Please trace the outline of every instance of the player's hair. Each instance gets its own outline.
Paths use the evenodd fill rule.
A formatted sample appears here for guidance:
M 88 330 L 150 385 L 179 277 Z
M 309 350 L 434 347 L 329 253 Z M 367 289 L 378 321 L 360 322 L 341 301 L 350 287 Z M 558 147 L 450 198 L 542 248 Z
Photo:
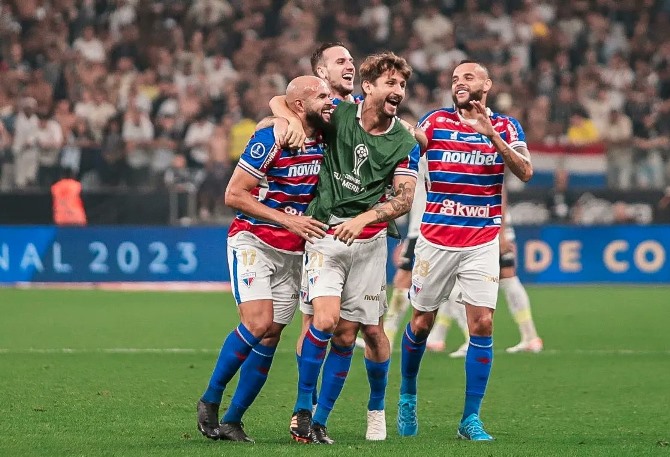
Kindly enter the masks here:
M 314 75 L 318 77 L 317 71 L 317 67 L 322 63 L 323 59 L 323 53 L 328 49 L 335 47 L 345 47 L 343 43 L 338 41 L 334 41 L 330 42 L 325 42 L 320 45 L 313 53 L 310 59 L 311 67 Z
M 359 73 L 361 77 L 361 82 L 366 81 L 373 82 L 377 79 L 384 73 L 390 70 L 394 70 L 399 73 L 408 81 L 412 74 L 412 68 L 405 59 L 392 52 L 388 51 L 368 56 L 359 68 Z
M 481 63 L 477 61 L 468 59 L 464 59 L 459 62 L 457 66 L 464 64 L 472 63 L 478 66 L 485 72 L 486 78 L 489 78 L 489 71 L 487 67 Z

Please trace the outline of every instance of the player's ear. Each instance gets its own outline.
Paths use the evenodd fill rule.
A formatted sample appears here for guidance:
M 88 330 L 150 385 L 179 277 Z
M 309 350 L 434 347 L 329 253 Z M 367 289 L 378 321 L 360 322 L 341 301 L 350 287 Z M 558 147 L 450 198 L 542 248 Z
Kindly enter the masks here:
M 326 73 L 324 67 L 319 66 L 318 68 L 317 66 L 317 74 L 319 78 L 324 79 L 326 78 Z
M 490 88 L 491 90 L 493 84 L 491 79 L 486 79 L 483 89 L 485 93 L 490 91 Z
M 371 91 L 371 85 L 370 81 L 366 80 L 363 80 L 361 84 L 363 90 L 366 95 L 370 93 Z

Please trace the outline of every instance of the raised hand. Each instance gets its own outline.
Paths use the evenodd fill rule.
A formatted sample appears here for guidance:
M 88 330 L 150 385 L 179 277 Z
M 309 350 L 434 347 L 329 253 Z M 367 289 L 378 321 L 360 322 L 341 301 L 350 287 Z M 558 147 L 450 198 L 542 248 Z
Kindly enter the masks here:
M 480 101 L 471 100 L 470 103 L 474 109 L 475 117 L 467 120 L 467 124 L 471 126 L 475 130 L 479 133 L 486 136 L 493 136 L 495 132 L 486 108 Z
M 358 217 L 352 219 L 337 225 L 334 231 L 333 236 L 335 240 L 338 240 L 350 246 L 358 237 L 366 225 L 365 221 Z
M 304 151 L 304 145 L 306 137 L 302 124 L 300 122 L 293 120 L 289 120 L 288 128 L 286 134 L 286 143 L 285 147 L 287 147 L 290 149 L 300 149 Z

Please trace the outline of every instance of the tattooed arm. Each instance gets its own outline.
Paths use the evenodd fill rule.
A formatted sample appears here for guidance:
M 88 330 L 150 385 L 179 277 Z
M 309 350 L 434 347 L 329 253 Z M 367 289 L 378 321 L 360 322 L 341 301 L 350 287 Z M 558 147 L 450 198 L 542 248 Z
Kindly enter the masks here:
M 392 198 L 378 206 L 363 213 L 350 220 L 339 225 L 335 228 L 333 237 L 349 245 L 359 236 L 365 226 L 377 223 L 386 222 L 392 220 L 409 212 L 412 206 L 416 182 L 416 178 L 408 175 L 396 175 L 393 182 L 395 191 L 393 198 Z

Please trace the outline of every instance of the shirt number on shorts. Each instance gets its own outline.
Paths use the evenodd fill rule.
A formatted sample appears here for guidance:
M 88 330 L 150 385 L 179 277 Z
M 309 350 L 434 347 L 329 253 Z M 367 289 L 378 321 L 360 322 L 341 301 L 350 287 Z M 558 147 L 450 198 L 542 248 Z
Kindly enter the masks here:
M 421 260 L 420 258 L 416 257 L 415 259 L 415 263 L 413 269 L 413 274 L 418 275 L 424 277 L 426 277 L 428 274 L 430 266 L 429 262 L 426 260 Z
M 257 254 L 255 249 L 245 249 L 241 251 L 240 252 L 242 258 L 242 262 L 244 266 L 251 266 L 255 264 Z

